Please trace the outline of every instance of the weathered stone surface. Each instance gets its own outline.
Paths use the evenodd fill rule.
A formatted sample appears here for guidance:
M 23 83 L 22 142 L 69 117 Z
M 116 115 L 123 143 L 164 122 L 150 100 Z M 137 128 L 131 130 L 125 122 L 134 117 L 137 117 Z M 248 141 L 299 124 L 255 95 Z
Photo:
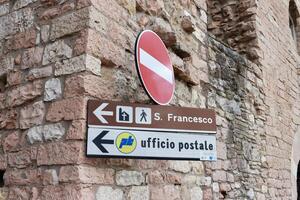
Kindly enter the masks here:
M 7 167 L 7 158 L 5 154 L 0 154 L 0 170 L 5 170 Z
M 203 195 L 202 192 L 201 187 L 193 187 L 190 191 L 191 196 L 191 200 L 201 200 L 203 199 Z
M 172 28 L 169 23 L 168 23 L 164 20 L 160 18 L 155 18 L 152 25 L 151 24 L 151 29 L 160 36 L 166 46 L 169 47 L 174 46 L 172 45 L 176 44 L 177 39 L 175 33 L 172 29 Z
M 49 140 L 57 140 L 63 137 L 66 131 L 65 128 L 62 123 L 55 123 L 57 124 L 52 124 L 44 125 L 43 128 L 43 134 L 44 138 L 46 141 Z
M 52 169 L 48 169 L 50 170 L 45 170 L 43 174 L 43 180 L 42 178 L 43 185 L 57 185 L 59 181 L 58 176 L 56 170 Z
M 60 169 L 59 177 L 59 181 L 62 182 L 72 182 L 90 184 L 113 184 L 114 182 L 114 170 L 112 169 L 102 169 L 93 167 L 77 166 L 65 166 Z
M 75 185 L 69 184 L 71 185 L 66 185 L 62 186 L 58 185 L 51 185 L 44 187 L 41 193 L 40 198 L 43 199 L 51 200 L 62 199 L 82 199 L 81 188 L 79 185 Z
M 1 16 L 5 15 L 9 13 L 9 3 L 4 3 L 6 4 L 2 4 L 0 7 L 0 16 Z
M 34 47 L 29 49 L 25 51 L 24 52 L 22 58 L 22 62 L 21 69 L 24 69 L 40 65 L 42 60 L 43 50 L 43 48 L 41 47 Z
M 125 186 L 134 185 L 142 185 L 140 184 L 144 183 L 145 179 L 142 173 L 141 172 L 133 171 L 129 171 L 123 170 L 118 172 L 117 171 L 116 177 L 116 181 L 117 185 Z
M 28 166 L 32 163 L 31 158 L 31 150 L 30 148 L 14 153 L 8 153 L 8 157 L 7 155 L 8 160 L 8 164 L 10 167 L 23 168 L 24 168 Z
M 81 97 L 77 97 L 79 98 L 66 99 L 54 102 L 49 106 L 46 118 L 47 121 L 56 122 L 62 120 L 70 120 L 85 119 L 86 117 L 86 99 Z
M 191 169 L 191 167 L 188 161 L 169 161 L 169 166 L 171 170 L 172 168 L 172 170 L 180 172 L 185 173 L 189 172 Z
M 154 15 L 160 15 L 162 12 L 164 8 L 164 2 L 161 0 L 153 0 L 149 1 L 145 0 L 137 0 L 136 2 L 137 10 L 142 11 L 146 11 L 151 14 Z
M 182 28 L 188 33 L 191 33 L 195 31 L 195 22 L 190 13 L 185 10 L 183 12 L 181 24 Z
M 38 68 L 34 68 L 29 71 L 27 76 L 27 80 L 32 80 L 42 78 L 48 77 L 52 75 L 52 66 L 48 66 L 46 67 Z
M 41 101 L 37 102 L 36 102 L 31 105 L 27 106 L 20 110 L 20 128 L 22 129 L 26 129 L 31 127 L 35 125 L 39 125 L 42 124 L 45 114 L 45 106 L 43 102 Z
M 35 46 L 36 42 L 37 33 L 35 29 L 34 28 L 30 28 L 32 29 L 27 30 L 24 32 L 20 32 L 16 34 L 7 40 L 6 44 L 5 45 L 7 46 L 8 50 L 16 50 L 22 48 L 27 48 Z
M 76 57 L 72 58 L 68 60 L 64 60 L 61 62 L 57 62 L 55 65 L 55 75 L 58 76 L 62 75 L 75 73 L 77 72 L 81 72 L 87 70 L 92 72 L 97 75 L 100 75 L 101 63 L 99 60 L 91 56 L 86 54 L 87 55 L 83 55 Z
M 14 58 L 10 55 L 8 55 L 4 57 L 0 57 L 1 65 L 0 72 L 0 76 L 3 76 L 5 73 L 6 75 L 9 70 L 13 70 L 14 64 Z
M 100 59 L 101 62 L 103 66 L 115 66 L 124 65 L 125 63 L 125 50 L 121 48 L 120 48 L 110 40 L 100 34 L 96 31 L 89 29 L 88 33 L 87 52 L 88 53 L 93 56 Z
M 0 39 L 2 39 L 7 36 L 10 35 L 17 33 L 19 31 L 23 31 L 28 29 L 33 26 L 34 17 L 33 10 L 30 8 L 25 8 L 15 12 L 13 12 L 7 15 L 1 17 L 1 26 L 2 24 L 0 31 Z
M 82 144 L 74 142 L 72 143 L 66 143 L 61 142 L 57 143 L 52 143 L 46 144 L 39 146 L 38 150 L 37 159 L 37 164 L 38 166 L 43 165 L 58 165 L 75 164 L 79 162 L 80 155 L 82 154 Z
M 0 129 L 15 129 L 19 127 L 18 116 L 19 118 L 19 116 L 16 110 L 2 110 L 4 111 L 0 112 Z
M 13 10 L 16 10 L 24 7 L 31 3 L 38 1 L 36 0 L 18 0 L 14 3 Z
M 66 134 L 66 139 L 75 140 L 81 140 L 85 139 L 86 135 L 86 123 L 88 123 L 84 120 L 73 120 Z
M 16 105 L 21 105 L 27 101 L 30 100 L 32 100 L 41 95 L 43 90 L 43 83 L 40 81 L 34 81 L 34 82 L 23 85 L 13 89 L 10 91 L 9 92 L 6 99 L 7 105 L 9 105 L 11 107 L 18 106 Z
M 72 54 L 72 48 L 68 45 L 62 40 L 59 40 L 46 46 L 44 52 L 42 62 L 43 66 L 44 65 L 58 61 L 63 59 L 70 58 L 71 58 Z
M 45 86 L 44 97 L 44 101 L 51 101 L 60 98 L 62 94 L 62 90 L 61 81 L 57 78 L 53 78 L 46 81 Z
M 59 18 L 55 19 L 52 23 L 52 27 L 50 37 L 51 40 L 53 40 L 60 37 L 79 31 L 82 29 L 86 28 L 88 24 L 89 10 L 88 8 L 84 8 L 76 11 Z
M 22 81 L 22 72 L 17 70 L 10 70 L 7 75 L 7 83 L 12 86 L 13 85 L 17 85 L 21 83 Z
M 137 200 L 135 199 L 144 200 L 149 200 L 150 198 L 150 194 L 148 186 L 133 186 L 130 190 L 128 196 L 130 200 Z
M 19 146 L 20 142 L 20 137 L 19 132 L 15 131 L 11 133 L 4 138 L 2 146 L 3 146 L 3 148 L 4 152 L 8 152 L 16 150 Z
M 29 129 L 27 133 L 27 137 L 30 143 L 32 144 L 36 142 L 41 142 L 43 139 L 43 137 L 46 141 L 51 140 L 49 141 L 56 140 L 57 140 L 63 137 L 66 131 L 65 128 L 62 123 L 57 123 L 53 124 L 49 124 L 41 126 L 37 126 Z
M 101 186 L 97 189 L 96 196 L 96 200 L 100 200 L 104 199 L 109 200 L 123 200 L 123 191 L 119 189 L 113 189 L 112 187 L 108 186 Z
M 5 184 L 8 186 L 12 186 L 23 185 L 23 186 L 31 184 L 39 184 L 41 180 L 37 169 L 18 169 L 16 170 L 7 170 L 5 174 L 4 175 Z
M 180 189 L 177 187 L 173 185 L 165 185 L 163 186 L 152 186 L 150 187 L 150 191 L 151 199 L 156 200 L 164 199 L 168 199 L 173 200 L 180 199 Z
M 36 126 L 38 127 L 33 127 L 29 129 L 27 133 L 27 137 L 28 141 L 32 144 L 37 142 L 41 142 L 43 141 L 43 137 L 42 132 L 43 134 L 42 130 L 43 132 L 42 126 Z

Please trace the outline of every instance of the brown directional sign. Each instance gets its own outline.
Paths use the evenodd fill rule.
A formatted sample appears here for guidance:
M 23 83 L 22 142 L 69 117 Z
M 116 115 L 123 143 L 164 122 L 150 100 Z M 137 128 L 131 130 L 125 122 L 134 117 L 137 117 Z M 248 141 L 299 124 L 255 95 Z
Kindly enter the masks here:
M 89 100 L 88 105 L 88 127 L 100 127 L 120 129 L 125 129 L 144 130 L 182 132 L 216 133 L 216 128 L 215 111 L 208 109 L 204 109 L 184 107 L 150 105 L 131 103 L 116 102 L 103 100 L 99 101 L 93 100 Z

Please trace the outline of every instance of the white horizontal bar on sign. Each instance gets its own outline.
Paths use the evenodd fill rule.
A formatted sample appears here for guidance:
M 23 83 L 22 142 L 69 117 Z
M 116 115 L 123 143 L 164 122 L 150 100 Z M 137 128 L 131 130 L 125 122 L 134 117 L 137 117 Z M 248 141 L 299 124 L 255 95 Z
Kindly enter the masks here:
M 175 129 L 158 128 L 140 127 L 131 127 L 117 126 L 113 126 L 105 125 L 107 126 L 96 125 L 92 125 L 88 124 L 88 127 L 91 128 L 95 128 L 112 129 L 130 130 L 134 130 L 151 131 L 157 131 L 170 132 L 187 133 L 197 133 L 212 134 L 216 134 L 216 131 L 209 131 L 193 130 Z
M 140 60 L 141 64 L 142 64 L 150 70 L 154 72 L 156 74 L 170 83 L 173 84 L 173 75 L 172 70 L 171 70 L 166 66 L 159 61 L 144 50 L 141 48 L 139 49 L 140 53 Z

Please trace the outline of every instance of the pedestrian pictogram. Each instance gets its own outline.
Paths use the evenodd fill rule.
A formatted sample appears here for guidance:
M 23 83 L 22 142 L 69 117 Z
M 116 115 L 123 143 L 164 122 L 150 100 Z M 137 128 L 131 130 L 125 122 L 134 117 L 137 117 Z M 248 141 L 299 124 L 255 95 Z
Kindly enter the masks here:
M 141 107 L 136 107 L 135 110 L 135 122 L 138 124 L 150 124 L 152 123 L 151 108 Z
M 157 34 L 149 30 L 145 30 L 139 34 L 136 43 L 135 55 L 136 61 L 136 65 L 139 76 L 144 87 L 147 93 L 153 101 L 161 105 L 165 105 L 169 103 L 172 99 L 175 87 L 175 81 L 173 67 L 170 59 L 168 53 L 168 51 L 163 42 Z

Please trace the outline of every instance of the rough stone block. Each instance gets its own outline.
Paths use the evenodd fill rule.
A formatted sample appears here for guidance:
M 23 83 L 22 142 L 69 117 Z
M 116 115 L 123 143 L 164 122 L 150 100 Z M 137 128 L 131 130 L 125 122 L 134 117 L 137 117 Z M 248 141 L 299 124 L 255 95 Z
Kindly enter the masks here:
M 59 40 L 55 42 L 47 45 L 45 48 L 42 61 L 42 64 L 45 65 L 64 59 L 69 58 L 71 58 L 72 54 L 72 48 L 66 44 L 63 40 Z
M 22 186 L 33 184 L 39 184 L 41 181 L 39 174 L 37 169 L 18 169 L 16 170 L 7 170 L 4 175 L 5 184 L 8 186 L 15 186 L 20 185 L 18 186 L 24 185 Z
M 38 0 L 19 0 L 15 1 L 15 2 L 13 6 L 13 10 L 16 10 L 24 7 L 28 5 L 37 1 Z
M 28 166 L 32 163 L 31 158 L 31 150 L 30 148 L 28 149 L 22 150 L 18 152 L 14 153 L 8 153 L 8 157 L 7 155 L 8 160 L 8 164 L 10 167 L 23 168 Z
M 144 200 L 149 200 L 150 198 L 150 194 L 148 186 L 133 186 L 130 190 L 128 194 L 128 196 L 130 200 L 137 200 L 135 199 Z
M 83 97 L 76 97 L 78 98 L 66 99 L 54 102 L 49 106 L 46 118 L 47 121 L 56 122 L 62 120 L 69 120 L 86 119 L 86 106 L 87 100 Z
M 2 110 L 0 113 L 0 129 L 15 129 L 19 127 L 18 118 L 19 115 L 18 114 L 16 110 Z
M 9 3 L 4 3 L 6 4 L 2 4 L 0 7 L 0 16 L 1 16 L 5 15 L 9 13 Z
M 73 120 L 66 134 L 66 139 L 75 140 L 81 140 L 85 139 L 86 135 L 86 123 L 88 123 L 84 120 Z
M 129 171 L 123 170 L 118 172 L 117 171 L 116 177 L 116 181 L 117 185 L 125 186 L 134 185 L 140 185 L 145 182 L 145 179 L 142 173 L 137 171 Z
M 44 97 L 44 101 L 51 101 L 60 98 L 62 94 L 62 88 L 60 80 L 56 78 L 53 78 L 46 81 L 45 86 Z
M 28 83 L 24 85 L 20 86 L 9 91 L 6 99 L 6 102 L 8 106 L 12 107 L 16 106 L 21 105 L 26 102 L 26 101 L 35 99 L 36 97 L 41 96 L 43 89 L 43 82 L 41 81 L 33 81 L 35 82 Z
M 41 47 L 34 47 L 24 51 L 22 58 L 22 62 L 21 69 L 24 69 L 40 65 L 42 60 L 43 50 L 43 48 Z
M 52 75 L 52 66 L 46 66 L 48 67 L 38 68 L 34 68 L 29 71 L 27 75 L 26 79 L 30 81 L 32 80 L 48 77 Z
M 50 170 L 45 170 L 43 174 L 43 181 L 42 179 L 43 185 L 57 185 L 59 181 L 57 173 L 55 169 L 48 169 Z
M 31 127 L 35 125 L 39 125 L 42 124 L 45 114 L 45 106 L 43 102 L 41 101 L 37 102 L 36 102 L 31 105 L 25 107 L 20 110 L 20 128 L 22 129 L 26 129 Z
M 58 143 L 54 143 L 44 144 L 40 146 L 39 146 L 38 150 L 37 159 L 37 164 L 38 166 L 43 165 L 59 165 L 74 164 L 79 163 L 80 157 L 81 153 L 82 155 L 83 148 L 81 143 L 72 143 L 60 142 Z
M 58 76 L 62 75 L 75 73 L 77 72 L 81 72 L 87 70 L 97 75 L 100 75 L 101 64 L 100 60 L 97 59 L 91 56 L 86 54 L 87 55 L 83 55 L 66 60 L 64 60 L 61 62 L 57 62 L 55 65 L 55 75 Z
M 52 21 L 52 27 L 50 37 L 51 40 L 76 32 L 80 31 L 88 26 L 89 12 L 89 8 L 84 8 L 76 11 L 58 18 Z
M 59 180 L 61 182 L 72 182 L 88 184 L 114 184 L 114 170 L 112 169 L 103 169 L 94 167 L 80 166 L 64 166 L 60 169 Z
M 49 200 L 64 199 L 68 200 L 82 199 L 81 188 L 79 185 L 69 184 L 71 185 L 62 185 L 64 186 L 58 185 L 49 185 L 43 188 L 43 189 L 40 196 L 41 199 Z
M 109 200 L 123 200 L 123 191 L 119 189 L 113 189 L 112 187 L 108 186 L 101 186 L 97 189 L 96 196 L 96 200 L 104 200 L 102 199 Z

